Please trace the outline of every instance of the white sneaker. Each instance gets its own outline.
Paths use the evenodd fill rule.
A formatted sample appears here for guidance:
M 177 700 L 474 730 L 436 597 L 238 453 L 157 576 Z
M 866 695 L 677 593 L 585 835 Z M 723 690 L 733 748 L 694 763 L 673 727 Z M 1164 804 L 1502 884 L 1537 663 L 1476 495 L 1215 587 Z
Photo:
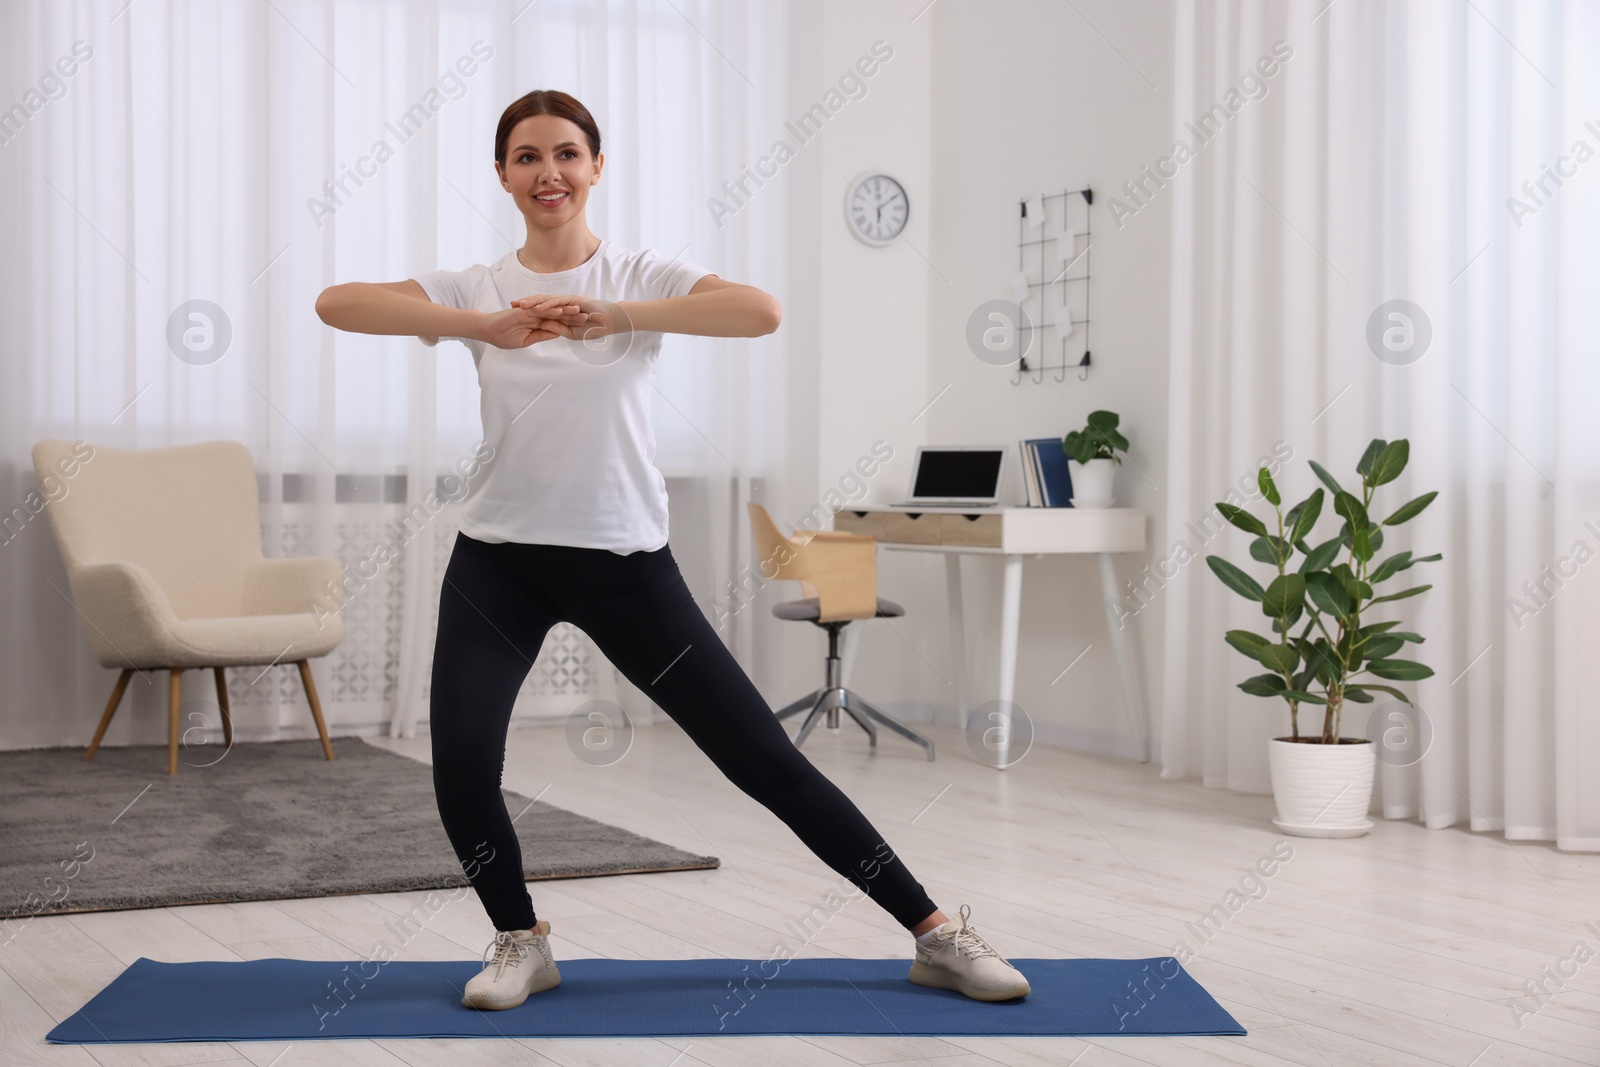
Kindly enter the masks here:
M 916 960 L 912 963 L 908 977 L 913 984 L 953 990 L 980 1001 L 999 1001 L 1029 995 L 1031 988 L 1026 978 L 1003 958 L 966 922 L 971 908 L 964 903 L 960 910 L 960 919 L 944 924 L 927 942 L 916 942 Z
M 484 953 L 485 969 L 466 984 L 461 1004 L 467 1007 L 493 1010 L 514 1008 L 522 1004 L 530 994 L 550 989 L 559 984 L 560 976 L 548 943 L 550 923 L 540 919 L 533 930 L 499 931 Z

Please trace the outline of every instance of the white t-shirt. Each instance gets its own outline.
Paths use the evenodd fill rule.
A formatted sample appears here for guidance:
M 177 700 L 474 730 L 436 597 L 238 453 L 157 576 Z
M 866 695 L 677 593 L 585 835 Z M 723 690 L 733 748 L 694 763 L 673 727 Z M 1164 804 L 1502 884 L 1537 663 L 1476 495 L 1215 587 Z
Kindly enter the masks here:
M 478 374 L 483 437 L 494 453 L 464 502 L 461 528 L 469 537 L 488 542 L 517 542 L 608 549 L 620 555 L 659 549 L 668 542 L 668 501 L 664 477 L 654 465 L 655 439 L 649 416 L 651 382 L 663 332 L 635 331 L 589 343 L 557 337 L 518 349 L 502 349 L 477 340 L 457 337 L 472 353 Z M 457 308 L 503 311 L 516 299 L 541 294 L 577 294 L 615 301 L 642 301 L 683 296 L 710 271 L 683 260 L 663 257 L 651 250 L 630 250 L 603 239 L 595 253 L 582 265 L 560 273 L 540 274 L 526 268 L 513 250 L 491 265 L 476 264 L 462 271 L 434 271 L 414 278 L 433 302 Z

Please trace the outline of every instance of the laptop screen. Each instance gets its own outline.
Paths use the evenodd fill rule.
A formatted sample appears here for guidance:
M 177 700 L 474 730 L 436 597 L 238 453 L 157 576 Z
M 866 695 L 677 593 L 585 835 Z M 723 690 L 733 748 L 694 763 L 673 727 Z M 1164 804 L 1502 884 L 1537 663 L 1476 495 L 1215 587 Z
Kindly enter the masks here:
M 957 449 L 951 450 L 927 448 L 921 452 L 912 496 L 918 498 L 988 499 L 996 495 L 1004 453 L 1003 449 Z

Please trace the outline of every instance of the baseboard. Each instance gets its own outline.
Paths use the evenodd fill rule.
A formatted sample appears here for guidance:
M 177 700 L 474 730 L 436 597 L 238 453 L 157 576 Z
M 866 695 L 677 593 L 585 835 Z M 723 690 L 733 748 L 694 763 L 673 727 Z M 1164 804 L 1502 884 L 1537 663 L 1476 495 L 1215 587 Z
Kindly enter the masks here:
M 1034 743 L 1046 744 L 1082 753 L 1137 761 L 1139 757 L 1135 743 L 1124 730 L 1104 730 L 1076 725 L 1031 719 Z M 890 715 L 908 724 L 919 723 L 959 728 L 967 724 L 958 722 L 954 705 L 919 702 L 901 702 L 874 700 L 874 704 Z M 1151 761 L 1159 762 L 1158 745 L 1151 741 Z M 981 733 L 981 729 L 974 723 L 974 732 Z M 1118 710 L 1115 715 L 1121 722 L 1121 714 Z

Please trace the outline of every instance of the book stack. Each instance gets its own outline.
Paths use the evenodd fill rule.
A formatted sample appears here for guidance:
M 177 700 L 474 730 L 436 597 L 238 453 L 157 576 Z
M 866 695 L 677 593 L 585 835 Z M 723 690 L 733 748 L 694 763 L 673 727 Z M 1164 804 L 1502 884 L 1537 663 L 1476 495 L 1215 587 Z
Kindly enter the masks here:
M 1060 437 L 1048 437 L 1037 439 L 1025 439 L 1020 442 L 1027 507 L 1071 507 L 1072 488 L 1067 458 Z

